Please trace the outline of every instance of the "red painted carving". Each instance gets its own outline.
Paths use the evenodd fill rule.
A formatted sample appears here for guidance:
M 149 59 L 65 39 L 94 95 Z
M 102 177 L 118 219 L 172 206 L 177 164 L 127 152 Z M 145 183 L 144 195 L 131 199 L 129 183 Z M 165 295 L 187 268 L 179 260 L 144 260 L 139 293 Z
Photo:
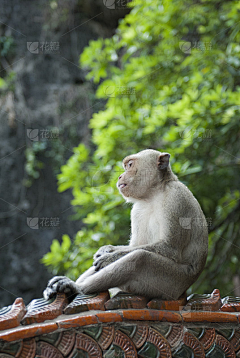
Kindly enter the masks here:
M 74 345 L 75 341 L 75 332 L 73 331 L 64 331 L 66 332 L 62 332 L 61 337 L 59 342 L 57 342 L 56 348 L 65 356 L 67 356 L 71 351 Z
M 23 345 L 21 351 L 14 357 L 19 358 L 33 358 L 35 357 L 36 349 L 36 343 L 34 338 L 30 339 L 27 339 L 23 341 Z
M 218 346 L 222 349 L 225 354 L 226 354 L 227 358 L 235 358 L 235 352 L 233 348 L 229 342 L 226 338 L 220 335 L 216 335 L 216 337 L 215 341 Z
M 211 328 L 207 329 L 206 328 L 203 335 L 199 340 L 202 344 L 204 348 L 204 350 L 208 350 L 214 342 L 216 334 L 215 331 L 215 329 Z
M 226 296 L 228 297 L 223 298 L 222 302 L 223 304 L 221 308 L 221 311 L 230 312 L 240 312 L 240 298 L 238 297 Z
M 204 358 L 205 356 L 204 350 L 203 346 L 195 336 L 188 332 L 185 332 L 183 338 L 183 340 L 184 344 L 192 349 L 194 353 L 194 358 Z
M 26 308 L 22 298 L 17 298 L 11 307 L 10 312 L 9 310 L 6 314 L 0 315 L 0 330 L 4 330 L 15 327 L 19 326 L 21 321 L 24 316 L 26 312 Z
M 101 349 L 95 340 L 87 335 L 82 333 L 78 333 L 76 336 L 76 339 L 74 349 L 72 353 L 69 357 L 70 358 L 74 357 L 74 356 L 76 353 L 76 349 L 79 349 L 84 351 L 88 353 L 89 358 L 102 358 L 102 353 Z
M 240 332 L 239 330 L 235 330 L 234 336 L 231 338 L 230 343 L 235 351 L 238 351 L 240 348 Z
M 211 295 L 201 295 L 195 294 L 191 295 L 186 306 L 184 307 L 187 309 L 198 311 L 218 311 L 220 308 L 222 303 L 221 302 L 220 291 L 216 288 L 212 293 Z
M 147 307 L 151 309 L 166 310 L 171 310 L 178 311 L 182 309 L 187 303 L 187 299 L 186 292 L 182 297 L 177 300 L 170 301 L 166 301 L 159 299 L 152 299 L 147 305 Z
M 167 337 L 168 343 L 170 344 L 171 348 L 174 348 L 178 346 L 183 337 L 183 326 L 177 325 L 179 326 L 172 326 L 172 328 L 168 336 Z
M 145 342 L 148 336 L 148 326 L 144 325 L 140 325 L 142 326 L 137 326 L 137 330 L 132 338 L 132 340 L 137 349 L 141 347 Z
M 106 310 L 123 309 L 128 309 L 132 308 L 137 309 L 146 308 L 148 300 L 146 297 L 139 296 L 135 295 L 132 295 L 128 293 L 119 292 L 119 293 L 105 303 L 105 306 Z
M 106 350 L 111 344 L 113 340 L 114 336 L 114 334 L 115 330 L 113 326 L 105 326 L 104 328 L 103 326 L 102 332 L 98 340 L 98 344 L 99 344 L 102 350 Z
M 46 342 L 40 341 L 37 344 L 36 352 L 36 356 L 39 358 L 64 358 L 63 356 L 58 349 Z
M 125 334 L 118 330 L 115 333 L 113 343 L 118 346 L 123 350 L 125 358 L 137 358 L 137 352 L 135 347 L 130 338 Z
M 89 299 L 87 295 L 77 295 L 75 299 L 64 309 L 64 313 L 67 314 L 72 314 L 93 310 L 105 310 L 104 304 L 110 298 L 108 290 L 95 295 L 89 295 Z
M 48 304 L 44 304 L 46 301 L 46 303 L 49 301 L 39 300 L 33 300 L 27 308 L 28 308 L 28 312 L 27 313 L 24 317 L 21 323 L 25 325 L 33 323 L 42 322 L 46 320 L 51 320 L 57 317 L 63 313 L 63 309 L 64 309 L 68 302 L 66 297 L 65 294 L 60 293 L 56 295 L 56 299 Z M 40 303 L 38 302 L 43 301 Z
M 172 357 L 171 353 L 171 349 L 169 344 L 167 340 L 158 332 L 152 328 L 150 327 L 149 326 L 148 338 L 147 336 L 147 341 L 155 345 L 160 353 L 160 356 L 164 358 L 170 358 Z

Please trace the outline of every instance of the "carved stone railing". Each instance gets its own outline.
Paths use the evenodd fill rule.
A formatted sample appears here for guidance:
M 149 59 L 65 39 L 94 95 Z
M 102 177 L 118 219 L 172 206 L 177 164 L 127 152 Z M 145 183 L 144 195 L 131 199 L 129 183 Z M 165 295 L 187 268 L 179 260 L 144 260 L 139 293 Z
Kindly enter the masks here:
M 183 297 L 177 301 L 163 301 L 155 298 L 149 302 L 146 298 L 121 293 L 110 299 L 107 291 L 94 295 L 82 296 L 78 295 L 70 304 L 64 294 L 58 294 L 56 298 L 47 301 L 43 299 L 33 300 L 26 308 L 22 299 L 18 297 L 12 306 L 6 307 L 0 310 L 0 358 L 66 358 L 128 357 L 126 358 L 143 357 L 154 358 L 160 357 L 207 358 L 240 357 L 240 298 L 228 297 L 221 299 L 219 290 L 214 290 L 212 294 L 206 295 L 192 295 L 187 298 Z

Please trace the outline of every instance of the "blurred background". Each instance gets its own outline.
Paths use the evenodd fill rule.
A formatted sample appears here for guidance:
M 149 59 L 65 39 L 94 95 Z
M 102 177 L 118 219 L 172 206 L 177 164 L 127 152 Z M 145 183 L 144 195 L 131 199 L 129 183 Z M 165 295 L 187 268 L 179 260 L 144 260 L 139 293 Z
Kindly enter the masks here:
M 199 1 L 181 0 L 134 0 L 130 3 L 126 0 L 37 0 L 0 0 L 0 255 L 0 306 L 11 304 L 19 295 L 28 303 L 31 299 L 40 297 L 49 278 L 56 274 L 63 274 L 75 279 L 92 264 L 92 256 L 99 247 L 106 244 L 127 244 L 130 230 L 130 206 L 124 203 L 116 188 L 116 181 L 122 170 L 121 161 L 126 155 L 150 148 L 171 153 L 171 167 L 182 182 L 188 186 L 200 203 L 207 219 L 209 234 L 209 254 L 205 270 L 189 292 L 210 293 L 218 287 L 222 296 L 240 296 L 240 194 L 239 190 L 240 180 L 240 5 L 238 1 L 206 0 Z

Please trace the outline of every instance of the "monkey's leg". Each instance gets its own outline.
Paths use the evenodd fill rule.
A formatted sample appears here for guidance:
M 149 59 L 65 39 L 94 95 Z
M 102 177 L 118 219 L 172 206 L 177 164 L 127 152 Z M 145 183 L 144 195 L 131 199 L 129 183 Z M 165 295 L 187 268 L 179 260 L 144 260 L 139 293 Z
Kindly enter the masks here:
M 179 264 L 161 255 L 141 249 L 138 249 L 126 255 L 85 279 L 83 282 L 78 285 L 79 289 L 84 293 L 90 293 L 103 291 L 118 286 L 124 291 L 149 297 L 159 297 L 163 299 L 173 300 L 178 299 L 185 290 L 193 283 L 195 278 L 187 274 L 188 265 Z

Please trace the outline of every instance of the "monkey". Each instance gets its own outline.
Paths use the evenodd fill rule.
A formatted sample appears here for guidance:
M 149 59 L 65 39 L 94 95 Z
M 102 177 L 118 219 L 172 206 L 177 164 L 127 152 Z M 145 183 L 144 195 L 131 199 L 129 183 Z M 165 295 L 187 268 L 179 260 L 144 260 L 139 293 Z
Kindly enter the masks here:
M 204 269 L 208 251 L 208 232 L 206 220 L 199 203 L 192 193 L 177 177 L 172 171 L 169 159 L 171 154 L 151 149 L 147 149 L 124 158 L 123 163 L 124 173 L 119 176 L 117 183 L 117 188 L 127 203 L 132 203 L 131 218 L 131 232 L 129 245 L 121 246 L 106 245 L 100 248 L 93 257 L 94 261 L 92 266 L 84 273 L 75 282 L 64 276 L 53 277 L 49 282 L 44 292 L 44 298 L 49 299 L 58 292 L 63 292 L 70 296 L 80 294 L 89 294 L 108 290 L 117 287 L 122 291 L 135 295 L 166 300 L 178 300 L 196 280 Z

